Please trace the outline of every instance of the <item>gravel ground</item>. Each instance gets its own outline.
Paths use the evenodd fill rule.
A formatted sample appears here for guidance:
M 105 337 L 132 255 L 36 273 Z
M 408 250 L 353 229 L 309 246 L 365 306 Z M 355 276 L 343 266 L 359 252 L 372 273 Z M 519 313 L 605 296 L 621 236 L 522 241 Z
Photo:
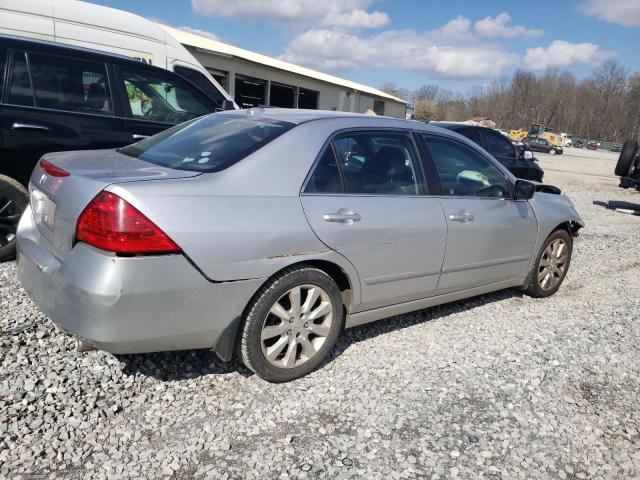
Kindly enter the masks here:
M 574 259 L 565 284 L 554 298 L 537 301 L 510 290 L 397 317 L 345 332 L 329 362 L 308 377 L 285 385 L 267 384 L 235 362 L 224 364 L 207 351 L 121 356 L 100 352 L 74 353 L 71 339 L 57 331 L 28 299 L 17 283 L 14 263 L 0 264 L 0 478 L 32 474 L 61 478 L 202 478 L 367 478 L 606 479 L 640 478 L 640 300 L 639 217 L 603 208 L 614 200 L 640 204 L 640 194 L 619 189 L 612 175 L 613 158 L 590 158 L 568 151 L 564 156 L 539 156 L 548 180 L 569 192 L 588 225 L 576 242 Z M 575 174 L 581 167 L 588 160 L 588 174 Z

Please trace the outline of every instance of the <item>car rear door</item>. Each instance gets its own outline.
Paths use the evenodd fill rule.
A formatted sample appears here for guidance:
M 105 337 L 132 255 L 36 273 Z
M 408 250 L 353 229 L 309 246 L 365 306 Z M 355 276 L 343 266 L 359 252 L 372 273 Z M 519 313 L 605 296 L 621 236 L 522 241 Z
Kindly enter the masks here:
M 164 130 L 170 127 L 196 117 L 215 112 L 219 107 L 214 101 L 189 82 L 175 73 L 151 67 L 126 65 L 122 64 L 116 66 L 117 78 L 117 86 L 124 108 L 127 119 L 126 126 L 129 134 L 130 142 L 135 142 Z
M 438 286 L 439 294 L 521 278 L 526 275 L 537 237 L 537 223 L 533 210 L 527 201 L 512 201 L 510 182 L 504 173 L 481 151 L 452 138 L 433 134 L 421 134 L 431 163 L 435 166 L 440 182 L 440 197 L 445 214 L 448 229 L 446 251 L 442 273 Z
M 423 298 L 433 294 L 439 279 L 445 249 L 446 225 L 442 208 L 437 196 L 427 192 L 420 161 L 410 132 L 389 130 L 385 131 L 352 131 L 339 134 L 325 148 L 300 197 L 309 222 L 315 233 L 326 245 L 342 254 L 354 265 L 361 279 L 361 311 Z
M 25 182 L 39 157 L 48 152 L 72 150 L 110 148 L 124 145 L 125 127 L 123 119 L 116 116 L 105 62 L 87 60 L 79 56 L 73 57 L 31 49 L 11 49 L 8 65 L 8 76 L 1 122 L 2 140 L 6 161 L 11 163 L 14 177 Z

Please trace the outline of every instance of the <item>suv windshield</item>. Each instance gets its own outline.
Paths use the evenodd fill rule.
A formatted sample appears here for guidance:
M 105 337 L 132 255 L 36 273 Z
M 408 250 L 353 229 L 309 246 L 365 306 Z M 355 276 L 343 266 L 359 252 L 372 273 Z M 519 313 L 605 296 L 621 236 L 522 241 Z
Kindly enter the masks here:
M 118 152 L 168 168 L 204 172 L 214 172 L 224 169 L 251 154 L 292 128 L 296 124 L 268 119 L 225 114 L 223 115 L 214 114 L 189 121 L 159 133 L 149 138 L 123 148 Z

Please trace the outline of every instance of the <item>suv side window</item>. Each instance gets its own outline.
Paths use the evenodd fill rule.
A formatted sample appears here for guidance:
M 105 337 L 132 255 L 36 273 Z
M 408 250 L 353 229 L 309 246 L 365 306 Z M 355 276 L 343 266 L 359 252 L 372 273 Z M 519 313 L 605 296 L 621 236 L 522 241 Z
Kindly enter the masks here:
M 215 108 L 211 100 L 176 74 L 166 74 L 162 72 L 137 70 L 121 67 L 120 72 L 121 80 L 124 84 L 129 103 L 132 118 L 174 124 L 182 123 L 187 120 L 213 112 Z
M 483 146 L 481 137 L 478 129 L 465 129 L 458 132 L 459 133 L 478 145 L 482 147 Z
M 21 51 L 14 51 L 12 62 L 11 76 L 9 80 L 7 96 L 7 103 L 17 105 L 30 106 L 34 106 L 34 100 L 30 77 L 26 57 L 26 53 Z
M 441 195 L 446 196 L 457 196 L 491 198 L 508 198 L 510 190 L 505 176 L 502 171 L 481 154 L 468 146 L 454 140 L 424 135 L 424 140 L 438 172 L 442 188 Z
M 486 142 L 487 151 L 493 155 L 498 156 L 516 158 L 515 149 L 511 142 L 506 139 L 503 135 L 489 131 L 484 131 L 484 134 Z
M 418 159 L 411 135 L 404 132 L 352 132 L 336 136 L 334 143 L 339 167 L 342 171 L 345 184 L 345 191 L 349 193 L 366 194 L 411 195 L 425 194 L 425 190 Z
M 339 193 L 343 192 L 343 188 L 337 161 L 332 147 L 330 144 L 317 164 L 305 188 L 305 193 Z
M 36 106 L 51 109 L 106 115 L 113 115 L 112 103 L 105 64 L 96 62 L 37 53 L 29 53 L 29 66 L 35 94 Z
M 223 102 L 225 99 L 215 86 L 204 74 L 194 69 L 182 66 L 174 66 L 174 72 L 185 78 L 195 85 L 208 95 L 221 107 Z
M 3 89 L 5 74 L 6 56 L 7 52 L 6 48 L 2 47 L 0 47 L 0 104 L 2 101 L 2 97 Z

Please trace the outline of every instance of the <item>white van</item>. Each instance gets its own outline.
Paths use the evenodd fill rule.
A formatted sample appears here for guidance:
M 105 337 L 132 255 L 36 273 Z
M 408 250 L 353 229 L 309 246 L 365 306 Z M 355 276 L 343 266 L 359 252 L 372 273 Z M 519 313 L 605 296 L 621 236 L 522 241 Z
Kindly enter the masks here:
M 183 46 L 161 27 L 144 17 L 120 10 L 75 0 L 1 0 L 0 5 L 0 33 L 47 40 L 124 55 L 175 72 L 188 79 L 220 104 L 222 108 L 237 108 L 233 100 L 215 80 Z

